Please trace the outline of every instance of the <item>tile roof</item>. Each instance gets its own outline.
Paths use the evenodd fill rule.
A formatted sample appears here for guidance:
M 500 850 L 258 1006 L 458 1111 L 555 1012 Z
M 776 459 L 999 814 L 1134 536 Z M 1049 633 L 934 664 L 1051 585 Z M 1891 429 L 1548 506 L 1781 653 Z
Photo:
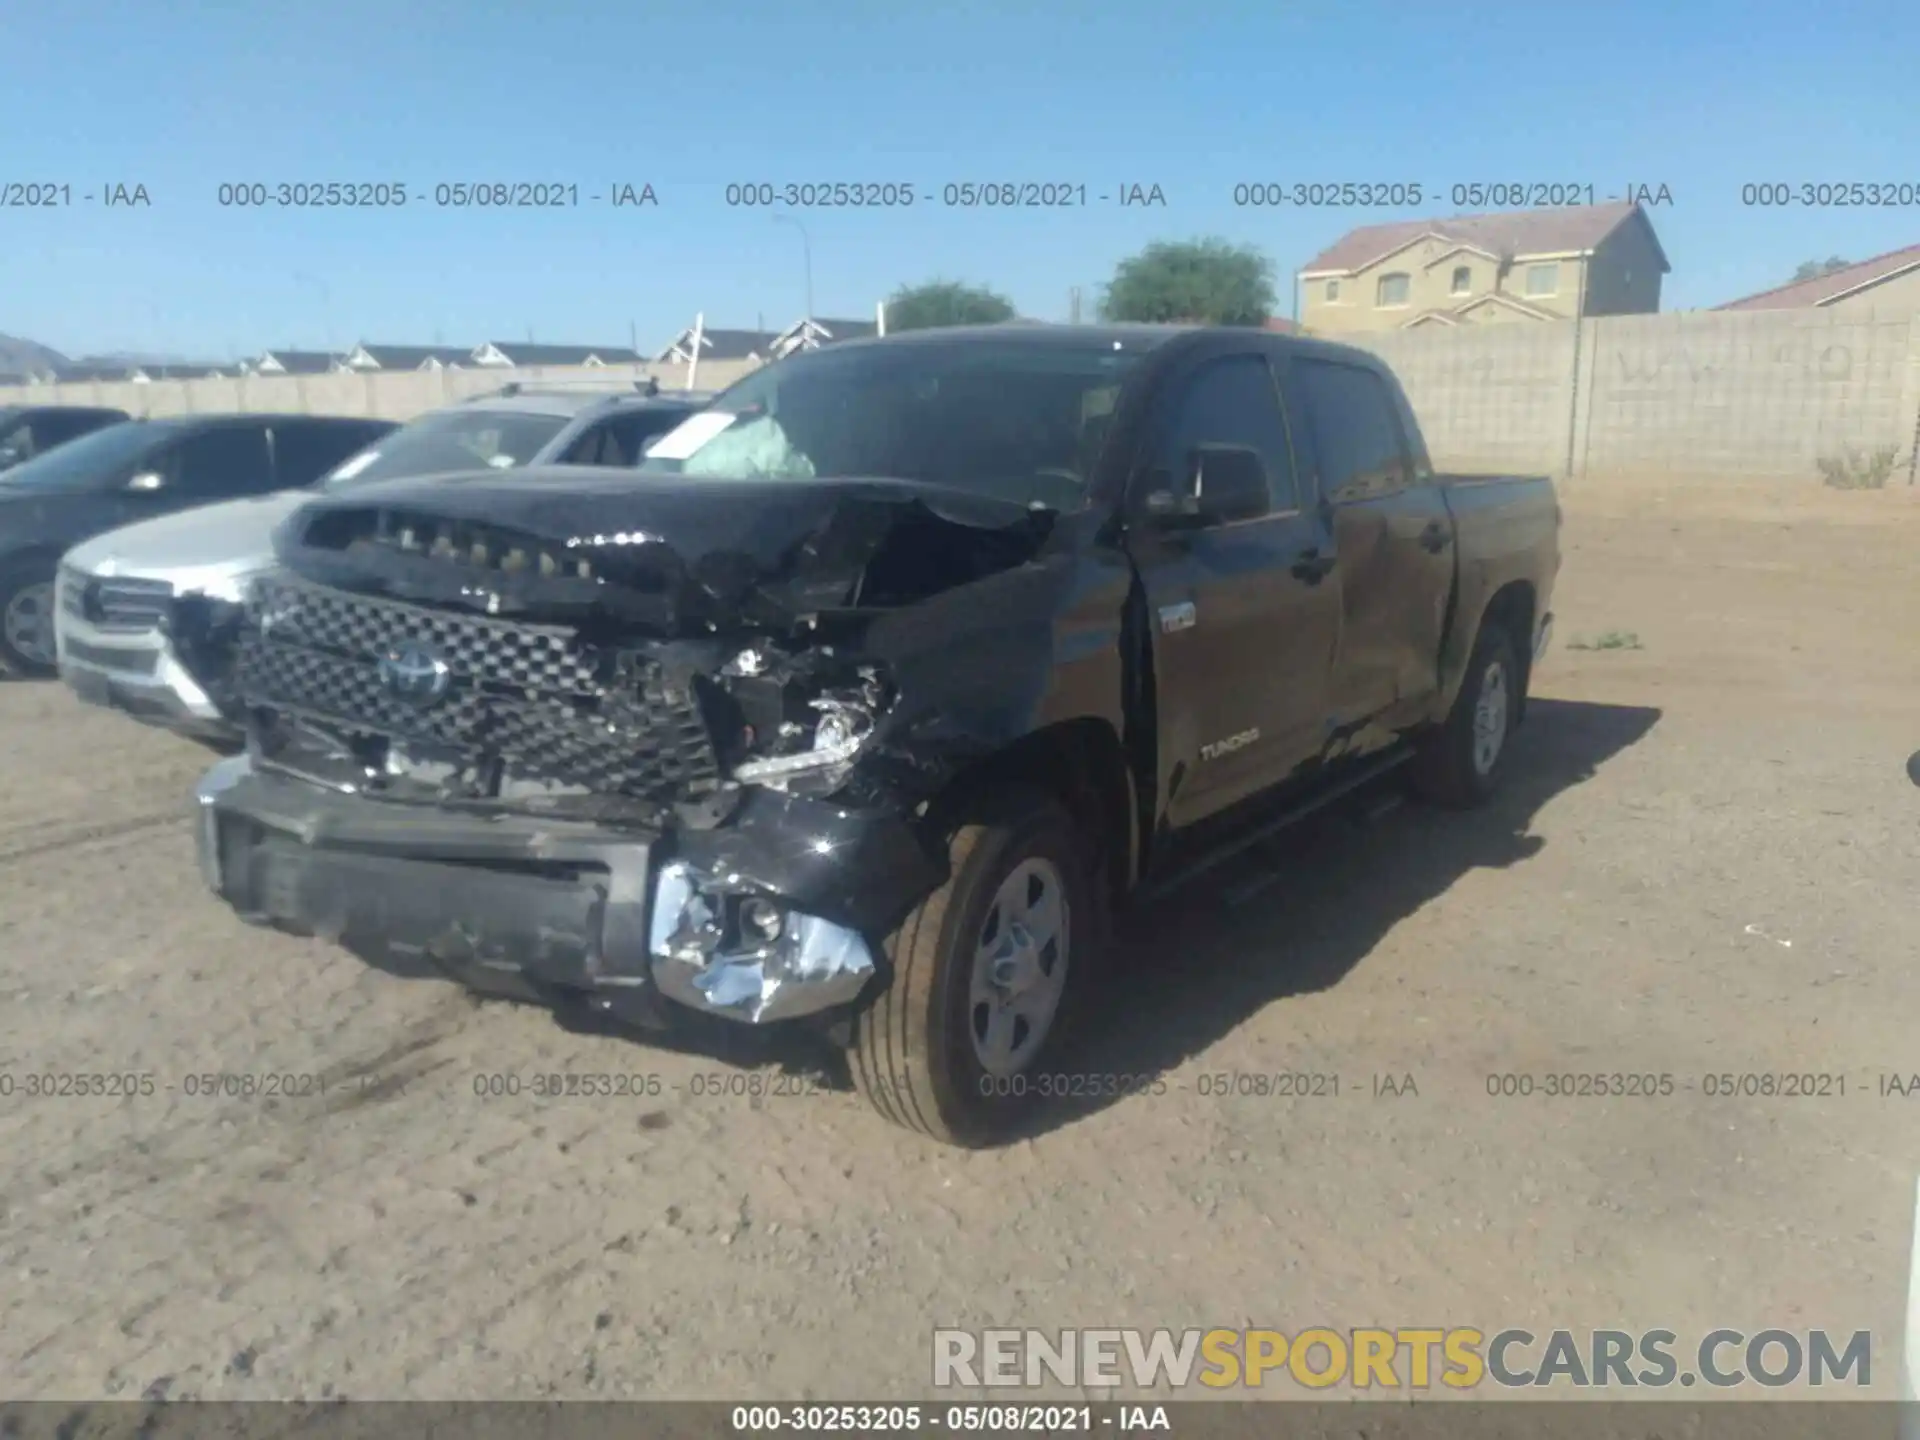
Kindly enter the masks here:
M 95 382 L 116 383 L 128 380 L 137 368 L 123 363 L 115 364 L 80 363 L 53 367 L 52 375 L 55 383 L 80 383 Z
M 777 337 L 775 333 L 748 329 L 706 328 L 701 331 L 701 358 L 721 361 L 740 360 L 767 355 Z M 686 353 L 692 344 L 693 328 L 689 327 L 675 337 L 655 358 L 659 362 L 668 362 L 676 351 Z
M 776 338 L 773 348 L 775 355 L 785 356 L 795 350 L 848 340 L 875 338 L 879 334 L 876 320 L 849 320 L 814 317 L 796 322 Z
M 1878 256 L 1809 280 L 1793 282 L 1714 307 L 1718 310 L 1754 310 L 1821 306 L 1863 287 L 1878 283 L 1920 266 L 1920 244 Z
M 278 363 L 279 370 L 267 369 L 266 374 L 283 373 L 293 375 L 307 375 L 329 373 L 343 358 L 330 353 L 287 349 L 267 351 L 253 363 L 256 370 L 261 369 L 269 358 Z
M 1363 227 L 1350 231 L 1302 267 L 1301 274 L 1348 273 L 1363 268 L 1427 235 L 1486 250 L 1506 260 L 1528 255 L 1591 251 L 1640 208 L 1631 201 L 1458 216 L 1436 219 L 1417 219 Z
M 585 346 L 494 341 L 487 343 L 516 366 L 571 366 L 587 363 L 589 359 L 596 359 L 606 364 L 639 364 L 643 358 L 627 346 Z
M 381 369 L 388 370 L 423 368 L 429 361 L 437 361 L 443 365 L 466 365 L 472 362 L 472 350 L 466 347 L 398 345 L 363 343 L 353 353 L 363 353 Z

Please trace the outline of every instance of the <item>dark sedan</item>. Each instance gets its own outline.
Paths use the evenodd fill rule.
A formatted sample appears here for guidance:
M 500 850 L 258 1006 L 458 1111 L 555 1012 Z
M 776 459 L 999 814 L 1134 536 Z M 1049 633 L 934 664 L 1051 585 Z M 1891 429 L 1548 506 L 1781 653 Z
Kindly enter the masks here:
M 0 667 L 25 675 L 50 675 L 55 668 L 54 581 L 60 556 L 75 544 L 114 528 L 190 507 L 311 484 L 349 456 L 395 428 L 393 422 L 360 418 L 261 414 L 225 414 L 124 421 L 76 439 L 0 474 Z

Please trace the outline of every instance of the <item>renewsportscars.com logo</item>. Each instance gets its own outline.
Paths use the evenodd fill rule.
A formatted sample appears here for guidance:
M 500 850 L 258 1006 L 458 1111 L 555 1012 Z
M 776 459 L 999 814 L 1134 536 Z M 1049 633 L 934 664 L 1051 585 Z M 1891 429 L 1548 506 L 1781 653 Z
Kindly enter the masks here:
M 1516 1327 L 1489 1333 L 1475 1328 L 1310 1328 L 1290 1333 L 1268 1329 L 935 1330 L 932 1380 L 936 1388 L 1091 1386 L 1250 1388 L 1290 1384 L 1317 1391 L 1341 1385 L 1358 1390 L 1470 1389 L 1489 1384 L 1505 1389 L 1788 1386 L 1871 1385 L 1872 1337 L 1859 1330 L 1839 1341 L 1825 1330 L 1713 1330 L 1688 1347 L 1672 1329 L 1587 1331 L 1584 1344 L 1568 1329 L 1539 1334 Z

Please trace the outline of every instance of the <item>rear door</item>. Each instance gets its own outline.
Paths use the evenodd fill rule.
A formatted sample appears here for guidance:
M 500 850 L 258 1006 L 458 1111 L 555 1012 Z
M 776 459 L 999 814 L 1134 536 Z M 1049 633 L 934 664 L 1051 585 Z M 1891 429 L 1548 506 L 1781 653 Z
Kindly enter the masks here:
M 373 422 L 340 420 L 278 421 L 270 429 L 274 457 L 274 489 L 302 488 L 311 486 L 344 461 L 381 438 L 391 427 Z
M 1391 387 L 1370 367 L 1295 353 L 1283 375 L 1289 410 L 1298 419 L 1307 467 L 1325 500 L 1342 570 L 1340 651 L 1331 689 L 1333 720 L 1344 726 L 1372 720 L 1397 728 L 1407 717 L 1423 715 L 1439 685 L 1440 650 L 1452 582 L 1454 530 L 1445 497 L 1404 427 Z
M 1298 481 L 1292 445 L 1272 366 L 1263 350 L 1252 345 L 1206 356 L 1162 390 L 1130 498 L 1132 505 L 1182 471 L 1194 445 L 1246 446 L 1260 454 L 1268 479 L 1271 510 L 1259 518 L 1198 530 L 1167 530 L 1142 517 L 1129 527 L 1130 547 L 1145 590 L 1159 713 L 1159 778 L 1164 824 L 1177 829 L 1197 822 L 1284 777 L 1324 749 L 1328 678 L 1339 625 L 1339 579 L 1332 561 L 1332 539 Z

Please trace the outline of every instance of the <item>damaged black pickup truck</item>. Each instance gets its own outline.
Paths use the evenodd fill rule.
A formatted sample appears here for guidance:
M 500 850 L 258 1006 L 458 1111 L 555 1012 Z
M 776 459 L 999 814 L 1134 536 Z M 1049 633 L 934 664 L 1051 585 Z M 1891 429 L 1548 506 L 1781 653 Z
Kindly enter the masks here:
M 1365 352 L 1257 331 L 1163 327 L 979 327 L 842 343 L 758 370 L 658 442 L 639 469 L 388 481 L 306 504 L 281 527 L 275 568 L 252 585 L 233 660 L 249 745 L 200 784 L 201 854 L 208 883 L 248 919 L 424 958 L 475 988 L 661 1028 L 696 1010 L 750 1024 L 814 1024 L 846 1046 L 855 1082 L 888 1117 L 953 1144 L 991 1143 L 1039 1096 L 1118 906 L 1194 871 L 1337 793 L 1398 766 L 1429 797 L 1465 805 L 1492 793 L 1548 631 L 1561 513 L 1547 479 L 1435 475 L 1401 387 Z

